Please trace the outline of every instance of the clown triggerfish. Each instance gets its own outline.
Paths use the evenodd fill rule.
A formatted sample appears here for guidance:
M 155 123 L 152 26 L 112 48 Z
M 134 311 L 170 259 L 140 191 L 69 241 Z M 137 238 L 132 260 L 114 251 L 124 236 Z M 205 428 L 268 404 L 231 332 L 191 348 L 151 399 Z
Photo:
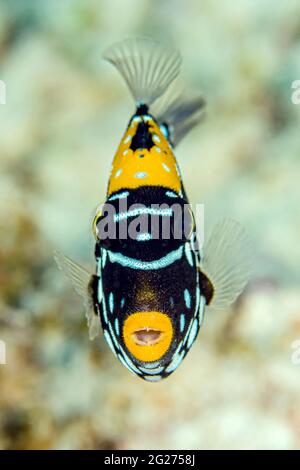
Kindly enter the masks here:
M 197 336 L 203 321 L 205 305 L 224 308 L 231 304 L 243 290 L 249 278 L 250 266 L 246 234 L 238 222 L 226 218 L 214 228 L 207 243 L 200 249 L 197 242 L 195 220 L 187 197 L 174 153 L 174 149 L 180 141 L 200 120 L 205 106 L 204 98 L 170 94 L 170 86 L 179 74 L 181 59 L 177 52 L 163 47 L 149 39 L 131 39 L 115 45 L 106 51 L 104 58 L 115 66 L 125 81 L 135 101 L 136 109 L 129 122 L 113 160 L 108 186 L 106 202 L 98 209 L 93 222 L 95 239 L 96 273 L 90 273 L 68 258 L 59 253 L 55 255 L 58 265 L 71 279 L 77 291 L 84 299 L 91 340 L 98 334 L 101 323 L 106 341 L 118 360 L 132 372 L 150 382 L 158 381 L 171 375 L 186 356 Z

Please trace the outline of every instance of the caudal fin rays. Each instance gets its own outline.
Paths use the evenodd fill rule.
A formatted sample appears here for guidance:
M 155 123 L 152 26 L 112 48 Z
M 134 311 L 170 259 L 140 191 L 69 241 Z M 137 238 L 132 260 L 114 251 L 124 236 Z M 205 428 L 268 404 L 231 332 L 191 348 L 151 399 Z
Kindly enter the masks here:
M 178 90 L 176 79 L 180 73 L 181 57 L 176 50 L 162 46 L 159 42 L 148 38 L 131 38 L 115 44 L 104 51 L 103 58 L 114 65 L 125 81 L 138 107 L 143 104 L 151 108 L 150 112 L 154 115 L 160 125 L 164 124 L 168 126 L 170 141 L 174 147 L 201 121 L 204 115 L 205 101 L 201 96 L 193 96 Z
M 131 38 L 113 45 L 104 52 L 103 57 L 115 66 L 124 79 L 137 105 L 144 104 L 149 106 L 158 98 L 163 95 L 171 83 L 178 75 L 180 71 L 181 57 L 179 53 L 175 50 L 164 47 L 154 40 L 146 38 Z

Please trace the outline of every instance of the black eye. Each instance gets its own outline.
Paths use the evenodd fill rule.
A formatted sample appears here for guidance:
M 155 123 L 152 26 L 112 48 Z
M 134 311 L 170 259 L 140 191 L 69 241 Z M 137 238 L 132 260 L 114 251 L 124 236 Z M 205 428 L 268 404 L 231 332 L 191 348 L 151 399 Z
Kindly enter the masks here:
M 102 215 L 103 205 L 100 205 L 97 209 L 96 215 L 95 216 L 93 220 L 92 226 L 92 230 L 95 238 L 96 240 L 100 240 L 98 232 L 98 223 Z
M 190 206 L 191 205 L 188 205 L 185 211 L 184 222 L 184 233 L 187 240 L 190 240 L 193 232 L 194 232 L 196 227 L 195 224 L 195 220 L 193 212 Z
M 112 245 L 114 240 L 116 240 L 116 223 L 114 219 L 114 212 L 108 209 L 108 205 L 104 204 L 98 212 L 97 212 L 93 222 L 93 232 L 95 237 L 97 241 L 101 242 L 101 246 L 109 249 Z

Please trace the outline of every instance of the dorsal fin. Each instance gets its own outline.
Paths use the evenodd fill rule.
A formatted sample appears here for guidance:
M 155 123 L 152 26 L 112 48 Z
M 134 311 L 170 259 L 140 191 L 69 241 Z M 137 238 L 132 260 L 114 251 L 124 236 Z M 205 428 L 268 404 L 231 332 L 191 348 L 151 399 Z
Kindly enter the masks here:
M 108 61 L 114 65 L 123 77 L 137 105 L 145 104 L 149 106 L 158 98 L 164 94 L 170 84 L 178 75 L 180 70 L 181 58 L 179 53 L 175 50 L 162 47 L 159 43 L 151 39 L 143 38 L 132 38 L 116 44 L 106 50 L 103 55 L 104 59 Z
M 163 131 L 166 126 L 166 133 L 173 146 L 176 147 L 181 140 L 186 136 L 190 130 L 201 122 L 204 116 L 205 112 L 206 103 L 204 99 L 201 95 L 195 95 L 192 93 L 188 93 L 179 86 L 176 79 L 168 89 L 166 93 L 155 103 L 152 111 Z

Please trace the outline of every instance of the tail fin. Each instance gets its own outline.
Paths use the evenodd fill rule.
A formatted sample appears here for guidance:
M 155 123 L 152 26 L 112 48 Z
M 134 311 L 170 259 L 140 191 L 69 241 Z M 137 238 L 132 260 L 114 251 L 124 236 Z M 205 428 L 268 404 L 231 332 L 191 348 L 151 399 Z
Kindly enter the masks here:
M 180 70 L 181 58 L 179 53 L 171 49 L 164 48 L 158 43 L 150 39 L 142 38 L 128 39 L 112 46 L 104 52 L 103 57 L 114 65 L 123 77 L 137 105 L 144 104 L 149 106 L 158 98 L 165 93 L 170 84 L 178 75 Z
M 166 93 L 155 105 L 155 110 L 154 112 L 161 127 L 166 125 L 169 139 L 175 148 L 190 130 L 198 124 L 203 119 L 206 103 L 203 97 L 189 95 L 171 86 Z

